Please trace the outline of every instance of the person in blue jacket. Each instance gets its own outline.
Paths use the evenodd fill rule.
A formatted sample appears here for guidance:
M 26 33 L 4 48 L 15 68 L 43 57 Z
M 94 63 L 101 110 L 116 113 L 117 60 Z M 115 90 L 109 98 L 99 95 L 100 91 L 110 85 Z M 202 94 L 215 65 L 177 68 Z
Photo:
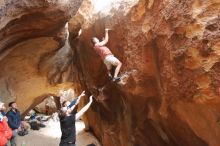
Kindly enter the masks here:
M 9 105 L 10 109 L 7 113 L 6 115 L 8 119 L 8 123 L 9 127 L 13 130 L 13 135 L 11 139 L 10 138 L 10 142 L 11 146 L 16 146 L 16 136 L 18 131 L 19 131 L 21 123 L 21 116 L 19 111 L 18 111 L 16 102 L 10 102 Z

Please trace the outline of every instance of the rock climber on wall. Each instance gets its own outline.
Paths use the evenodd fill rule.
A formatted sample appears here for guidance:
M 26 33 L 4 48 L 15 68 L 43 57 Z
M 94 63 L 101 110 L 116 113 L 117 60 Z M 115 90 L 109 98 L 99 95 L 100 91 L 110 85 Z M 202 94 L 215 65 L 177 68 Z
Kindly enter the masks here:
M 114 74 L 113 79 L 113 81 L 119 81 L 120 79 L 120 77 L 118 77 L 119 72 L 122 65 L 122 64 L 112 53 L 105 45 L 107 44 L 109 38 L 108 33 L 109 29 L 105 29 L 105 38 L 100 42 L 98 38 L 94 37 L 92 38 L 92 42 L 94 46 L 94 49 L 96 52 L 102 59 L 107 68 L 109 77 L 111 77 L 112 79 L 111 71 L 110 73 L 112 66 L 114 66 L 116 67 Z

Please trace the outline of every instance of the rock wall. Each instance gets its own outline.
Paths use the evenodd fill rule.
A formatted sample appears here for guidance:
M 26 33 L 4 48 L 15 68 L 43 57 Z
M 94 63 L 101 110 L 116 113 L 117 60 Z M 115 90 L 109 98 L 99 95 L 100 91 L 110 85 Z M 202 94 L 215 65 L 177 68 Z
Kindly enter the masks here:
M 35 107 L 34 110 L 39 113 L 48 115 L 52 115 L 53 113 L 57 112 L 58 108 L 57 110 L 56 104 L 54 100 L 53 96 L 50 96 L 43 100 L 43 102 L 42 102 Z
M 56 98 L 61 90 L 72 88 L 78 91 L 83 88 L 89 93 L 94 95 L 94 103 L 86 115 L 86 121 L 92 130 L 104 146 L 220 146 L 220 130 L 219 126 L 220 114 L 219 98 L 220 94 L 219 72 L 220 68 L 220 37 L 220 4 L 219 0 L 113 0 L 105 0 L 105 4 L 99 0 L 72 0 L 14 0 L 6 1 L 0 0 L 0 92 L 1 99 L 6 103 L 15 99 L 24 115 L 29 109 L 34 107 L 44 99 L 51 95 Z M 108 79 L 106 68 L 98 55 L 94 52 L 91 42 L 92 36 L 103 37 L 105 27 L 111 28 L 108 46 L 123 65 L 121 70 L 122 80 L 116 84 Z M 66 22 L 72 17 L 69 23 L 70 34 Z M 80 28 L 83 32 L 78 36 Z M 88 98 L 84 98 L 84 104 Z
M 68 43 L 68 28 L 66 24 L 69 19 L 76 13 L 82 2 L 82 0 L 29 0 L 12 0 L 8 1 L 1 1 L 0 6 L 0 64 L 1 71 L 0 72 L 0 96 L 3 101 L 7 103 L 15 99 L 22 113 L 26 113 L 29 109 L 33 108 L 47 97 L 51 95 L 56 97 L 59 96 L 59 91 L 71 88 L 77 88 L 77 84 L 73 85 L 74 76 L 71 71 L 73 67 L 73 52 Z
M 78 13 L 70 22 L 72 29 L 81 24 L 82 34 L 77 39 L 71 40 L 71 44 L 77 55 L 77 64 L 79 72 L 81 72 L 81 85 L 88 90 L 91 94 L 95 95 L 95 101 L 87 115 L 89 125 L 104 146 L 195 146 L 215 146 L 220 145 L 220 140 L 219 115 L 220 111 L 219 100 L 220 91 L 219 74 L 220 64 L 219 60 L 220 56 L 220 19 L 219 15 L 220 9 L 220 2 L 217 0 L 206 1 L 202 0 L 157 0 L 115 1 L 106 5 L 104 9 L 97 9 L 98 2 L 86 0 L 82 5 Z M 123 63 L 121 74 L 124 78 L 118 83 L 114 83 L 109 81 L 106 68 L 99 57 L 94 51 L 91 42 L 91 37 L 96 36 L 101 39 L 104 35 L 104 30 L 105 26 L 111 28 L 108 46 L 119 60 Z

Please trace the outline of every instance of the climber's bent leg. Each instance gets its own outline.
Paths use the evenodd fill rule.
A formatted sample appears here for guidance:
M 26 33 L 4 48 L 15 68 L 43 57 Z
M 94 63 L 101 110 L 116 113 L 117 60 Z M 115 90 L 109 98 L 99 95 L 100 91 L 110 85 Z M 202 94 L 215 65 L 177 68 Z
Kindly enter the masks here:
M 118 60 L 117 66 L 115 70 L 114 76 L 114 80 L 115 78 L 117 80 L 120 69 L 122 65 L 122 63 Z
M 107 56 L 106 57 L 104 60 L 104 64 L 106 65 L 108 71 L 108 75 L 111 79 L 112 77 L 111 73 L 112 65 L 110 61 L 110 56 L 113 56 L 111 55 Z
M 115 80 L 117 80 L 120 69 L 122 65 L 122 64 L 117 58 L 112 55 L 108 55 L 104 60 L 104 62 L 110 74 L 110 71 L 112 67 L 112 66 L 116 66 L 115 73 L 114 71 L 114 76 L 113 80 L 117 79 Z

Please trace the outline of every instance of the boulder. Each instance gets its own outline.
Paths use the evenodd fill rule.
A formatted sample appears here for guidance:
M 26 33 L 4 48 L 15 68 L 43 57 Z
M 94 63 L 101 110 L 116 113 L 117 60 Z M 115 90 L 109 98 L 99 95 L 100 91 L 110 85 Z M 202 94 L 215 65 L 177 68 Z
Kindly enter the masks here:
M 70 22 L 72 30 L 78 25 L 81 27 L 82 34 L 70 43 L 77 53 L 77 63 L 81 76 L 81 85 L 95 96 L 95 100 L 90 110 L 86 115 L 91 128 L 104 146 L 208 146 L 213 146 L 220 145 L 219 135 L 220 137 L 219 118 L 220 108 L 219 104 L 220 90 L 219 74 L 220 64 L 219 60 L 220 58 L 220 20 L 219 16 L 220 8 L 220 4 L 218 0 L 207 1 L 199 0 L 174 1 L 160 0 L 133 0 L 109 1 L 102 5 L 99 1 L 85 0 L 78 12 Z M 110 39 L 107 45 L 113 53 L 123 64 L 120 73 L 122 77 L 121 81 L 117 83 L 111 82 L 108 77 L 106 68 L 99 56 L 95 53 L 90 39 L 95 36 L 101 40 L 104 35 L 104 29 L 107 27 L 111 29 L 109 33 Z
M 72 81 L 74 78 L 72 72 L 71 73 L 73 59 L 72 56 L 73 52 L 68 43 L 68 28 L 67 21 L 76 13 L 82 2 L 82 0 L 39 0 L 11 0 L 9 1 L 1 1 L 0 6 L 0 50 L 0 89 L 1 91 L 0 96 L 3 101 L 7 103 L 11 101 L 16 101 L 21 112 L 25 114 L 29 110 L 33 108 L 44 100 L 46 97 L 51 96 L 58 97 L 60 90 L 66 90 L 64 89 L 74 88 Z
M 187 0 L 183 1 L 177 0 L 107 0 L 103 1 L 99 0 L 67 0 L 11 0 L 9 1 L 0 1 L 0 79 L 0 98 L 5 102 L 16 100 L 20 109 L 23 114 L 44 100 L 47 96 L 52 96 L 59 102 L 60 91 L 72 88 L 77 94 L 81 89 L 86 90 L 87 95 L 94 95 L 94 102 L 84 118 L 85 122 L 104 146 L 220 146 L 220 127 L 220 108 L 219 104 L 220 90 L 219 72 L 220 68 L 220 20 L 219 16 L 220 8 L 219 0 Z M 121 81 L 113 83 L 108 77 L 106 68 L 99 56 L 95 52 L 91 43 L 91 38 L 95 36 L 101 40 L 104 35 L 104 30 L 107 26 L 110 30 L 110 39 L 107 45 L 115 56 L 123 63 L 120 73 Z M 88 98 L 83 98 L 82 106 L 87 103 Z

